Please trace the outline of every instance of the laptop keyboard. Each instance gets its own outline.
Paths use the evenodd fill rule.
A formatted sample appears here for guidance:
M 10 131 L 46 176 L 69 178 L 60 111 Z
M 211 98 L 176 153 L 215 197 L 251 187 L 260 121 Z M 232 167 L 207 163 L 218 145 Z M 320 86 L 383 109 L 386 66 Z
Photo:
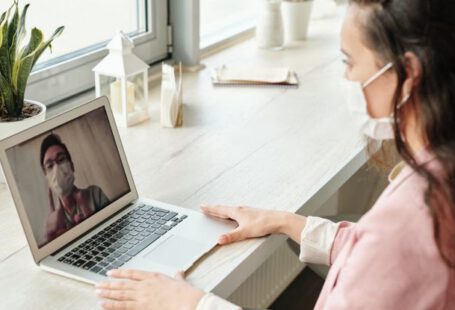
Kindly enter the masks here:
M 99 274 L 105 275 L 108 270 L 119 268 L 148 246 L 157 240 L 163 235 L 183 221 L 188 216 L 147 205 L 141 204 L 107 227 L 58 259 L 58 261 Z

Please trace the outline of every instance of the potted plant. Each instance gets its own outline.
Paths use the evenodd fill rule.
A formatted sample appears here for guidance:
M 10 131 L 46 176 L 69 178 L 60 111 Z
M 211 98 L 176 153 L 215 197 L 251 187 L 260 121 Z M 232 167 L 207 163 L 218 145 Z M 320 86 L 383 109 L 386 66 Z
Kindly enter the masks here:
M 59 27 L 49 39 L 45 41 L 42 31 L 36 28 L 32 29 L 29 37 L 28 42 L 24 42 L 26 35 L 25 22 L 29 4 L 26 4 L 20 12 L 18 1 L 14 0 L 10 8 L 0 16 L 0 139 L 4 138 L 44 120 L 46 108 L 43 104 L 32 100 L 24 99 L 27 82 L 33 68 L 42 54 L 47 48 L 51 48 L 51 44 L 54 39 L 62 33 L 64 27 Z
M 24 42 L 26 34 L 25 23 L 29 4 L 26 4 L 20 13 L 18 1 L 15 0 L 9 9 L 0 16 L 0 140 L 43 121 L 45 117 L 46 106 L 41 103 L 32 100 L 24 99 L 28 79 L 33 68 L 42 54 L 47 48 L 51 48 L 51 44 L 54 39 L 62 33 L 64 27 L 59 27 L 49 39 L 45 41 L 42 31 L 36 28 L 32 29 L 29 37 L 28 42 Z M 3 171 L 0 170 L 0 182 L 4 181 Z

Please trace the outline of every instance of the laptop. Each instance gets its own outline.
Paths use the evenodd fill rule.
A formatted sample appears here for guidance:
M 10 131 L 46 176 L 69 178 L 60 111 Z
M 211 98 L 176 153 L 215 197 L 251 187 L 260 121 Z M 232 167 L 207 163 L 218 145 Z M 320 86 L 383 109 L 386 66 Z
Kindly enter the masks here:
M 93 284 L 105 280 L 107 270 L 119 268 L 129 268 L 159 272 L 172 276 L 178 271 L 186 271 L 201 257 L 216 245 L 218 236 L 235 228 L 232 222 L 208 217 L 199 212 L 153 200 L 139 197 L 124 152 L 108 99 L 102 96 L 90 102 L 10 137 L 0 141 L 0 160 L 35 263 L 44 270 Z

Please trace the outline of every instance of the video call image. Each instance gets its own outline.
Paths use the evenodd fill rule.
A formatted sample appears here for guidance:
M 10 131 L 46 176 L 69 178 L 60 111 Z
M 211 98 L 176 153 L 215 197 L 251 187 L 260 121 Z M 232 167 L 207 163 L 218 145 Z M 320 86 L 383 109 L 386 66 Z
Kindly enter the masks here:
M 129 185 L 126 177 L 105 110 L 100 108 L 61 126 L 7 150 L 7 156 L 37 244 L 41 247 L 77 225 L 130 191 Z

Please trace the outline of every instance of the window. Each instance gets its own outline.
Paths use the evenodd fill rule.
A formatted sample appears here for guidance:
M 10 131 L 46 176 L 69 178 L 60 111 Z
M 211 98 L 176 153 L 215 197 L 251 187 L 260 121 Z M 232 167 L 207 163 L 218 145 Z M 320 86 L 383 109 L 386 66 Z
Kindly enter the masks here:
M 201 40 L 200 42 L 201 48 L 204 48 L 252 28 L 255 26 L 259 4 L 259 0 L 200 0 L 200 32 Z
M 50 0 L 28 0 L 30 7 L 26 21 L 28 29 L 36 27 L 42 30 L 47 38 L 59 26 L 64 25 L 65 29 L 62 35 L 54 41 L 52 53 L 48 51 L 40 58 L 29 80 L 26 97 L 49 104 L 94 87 L 94 78 L 92 69 L 106 54 L 104 48 L 107 42 L 115 35 L 116 31 L 122 30 L 132 38 L 136 46 L 135 53 L 149 64 L 167 57 L 167 0 L 86 0 L 72 1 Z M 5 11 L 13 1 L 3 1 L 0 5 L 0 11 Z M 20 6 L 25 4 L 21 1 Z

